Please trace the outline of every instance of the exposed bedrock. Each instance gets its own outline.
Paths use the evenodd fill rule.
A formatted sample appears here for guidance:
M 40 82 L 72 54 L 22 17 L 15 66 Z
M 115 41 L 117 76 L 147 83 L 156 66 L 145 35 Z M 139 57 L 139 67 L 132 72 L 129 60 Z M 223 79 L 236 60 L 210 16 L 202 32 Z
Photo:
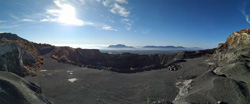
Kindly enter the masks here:
M 42 66 L 43 62 L 42 63 L 43 58 L 44 57 L 40 56 L 34 43 L 30 42 L 27 41 L 15 35 L 11 34 L 8 35 L 4 33 L 0 34 L 0 71 L 7 71 L 12 72 L 16 74 L 21 76 L 30 75 L 34 75 L 36 70 L 37 70 Z M 8 40 L 10 39 L 18 39 L 16 40 Z
M 239 81 L 215 74 L 213 71 L 209 71 L 194 79 L 189 81 L 188 83 L 184 81 L 182 87 L 180 87 L 180 91 L 176 98 L 174 102 L 176 104 L 216 104 L 219 102 L 224 102 L 227 104 L 248 104 L 249 102 L 249 90 L 246 83 Z
M 209 50 L 193 51 L 188 52 L 188 51 L 178 53 L 168 54 L 166 54 L 142 55 L 128 53 L 118 54 L 112 54 L 102 53 L 98 50 L 82 49 L 78 48 L 76 49 L 68 47 L 56 47 L 52 52 L 51 57 L 59 61 L 59 62 L 68 63 L 81 66 L 86 66 L 91 68 L 102 69 L 126 73 L 137 72 L 148 70 L 158 69 L 162 68 L 169 67 L 169 69 L 174 71 L 180 69 L 180 67 L 175 67 L 180 62 L 184 62 L 185 60 L 183 59 L 191 58 L 200 57 L 204 55 L 211 55 L 214 51 L 214 49 Z M 171 67 L 173 66 L 176 68 Z
M 177 104 L 190 104 L 194 103 L 205 104 L 216 104 L 214 103 L 223 104 L 221 103 L 230 104 L 250 104 L 250 91 L 249 93 L 250 85 L 250 47 L 250 32 L 248 28 L 243 30 L 237 31 L 231 34 L 228 38 L 225 43 L 221 43 L 218 47 L 215 52 L 212 56 L 210 61 L 215 64 L 211 64 L 212 68 L 211 70 L 192 80 L 188 87 L 183 87 L 178 94 L 183 96 L 177 96 L 174 102 Z M 183 89 L 187 90 L 185 94 L 180 94 Z
M 42 67 L 43 63 L 43 58 L 42 56 L 46 54 L 50 54 L 52 58 L 58 60 L 59 62 L 81 66 L 98 69 L 104 69 L 118 72 L 127 73 L 138 72 L 148 70 L 158 69 L 168 67 L 169 70 L 175 71 L 181 69 L 178 65 L 179 62 L 184 62 L 188 58 L 192 58 L 199 57 L 205 55 L 209 56 L 214 53 L 215 49 L 195 51 L 186 51 L 178 53 L 168 54 L 141 55 L 128 53 L 118 54 L 112 54 L 102 53 L 96 49 L 85 49 L 66 47 L 57 47 L 47 44 L 39 44 L 31 42 L 21 38 L 14 34 L 8 33 L 0 33 L 0 58 L 1 56 L 0 63 L 0 70 L 12 72 L 18 75 L 23 76 L 31 74 L 34 75 L 36 71 Z
M 0 103 L 3 104 L 51 104 L 43 95 L 40 87 L 37 85 L 31 82 L 26 81 L 22 78 L 12 73 L 8 72 L 4 72 L 0 71 Z

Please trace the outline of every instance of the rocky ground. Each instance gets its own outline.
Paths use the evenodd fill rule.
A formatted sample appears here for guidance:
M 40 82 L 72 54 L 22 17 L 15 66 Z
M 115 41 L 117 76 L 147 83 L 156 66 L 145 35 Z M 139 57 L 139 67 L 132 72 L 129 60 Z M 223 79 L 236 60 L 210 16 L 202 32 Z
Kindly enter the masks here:
M 120 73 L 103 70 L 98 70 L 75 66 L 67 64 L 60 63 L 53 59 L 49 57 L 50 56 L 45 54 L 44 65 L 38 74 L 34 77 L 26 77 L 25 79 L 36 83 L 40 85 L 43 89 L 44 93 L 49 100 L 56 104 L 77 104 L 81 103 L 88 104 L 145 104 L 148 98 L 152 101 L 157 100 L 161 100 L 172 101 L 177 97 L 179 90 L 177 86 L 176 88 L 176 83 L 196 77 L 209 70 L 209 64 L 206 60 L 210 57 L 203 57 L 191 59 L 187 59 L 186 62 L 178 63 L 182 68 L 176 71 L 171 71 L 166 68 L 165 69 L 149 71 L 128 74 L 124 73 Z
M 225 43 L 219 44 L 219 45 L 215 52 L 210 59 L 210 64 L 212 69 L 204 73 L 198 77 L 193 79 L 182 85 L 177 99 L 175 99 L 174 103 L 181 104 L 190 103 L 209 104 L 213 104 L 217 103 L 222 104 L 250 104 L 250 95 L 249 91 L 250 85 L 250 80 L 249 82 L 250 74 L 249 70 L 250 68 L 250 49 L 249 45 L 250 39 L 250 32 L 248 28 L 243 30 L 234 32 L 228 38 Z
M 12 35 L 10 38 L 15 40 L 7 40 L 2 38 L 0 42 L 1 48 L 0 55 L 0 70 L 12 72 L 18 75 L 14 77 L 6 72 L 0 75 L 0 95 L 1 101 L 7 104 L 5 100 L 11 98 L 10 94 L 17 96 L 14 101 L 24 104 L 22 101 L 32 102 L 36 100 L 40 103 L 50 103 L 50 101 L 55 104 L 144 104 L 234 104 L 250 104 L 250 71 L 250 48 L 249 44 L 250 40 L 250 33 L 249 29 L 244 29 L 233 33 L 229 36 L 225 43 L 221 43 L 216 49 L 187 52 L 183 52 L 165 55 L 139 55 L 126 53 L 117 55 L 104 54 L 97 50 L 75 49 L 68 47 L 57 47 L 45 44 L 40 44 L 32 43 Z M 40 93 L 40 88 L 36 83 L 40 85 L 49 101 Z M 25 76 L 25 79 L 34 83 L 27 82 L 19 76 Z M 35 76 L 28 76 L 26 75 L 37 75 Z M 10 87 L 14 89 L 5 89 Z M 20 85 L 16 83 L 21 83 Z

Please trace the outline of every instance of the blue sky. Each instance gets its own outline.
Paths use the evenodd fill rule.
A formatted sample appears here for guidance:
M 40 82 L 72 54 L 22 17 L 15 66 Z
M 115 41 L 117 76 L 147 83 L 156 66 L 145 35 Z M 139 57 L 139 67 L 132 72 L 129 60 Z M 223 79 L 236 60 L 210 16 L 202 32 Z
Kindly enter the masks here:
M 34 42 L 43 43 L 47 43 L 57 45 L 68 45 L 74 47 L 82 47 L 89 48 L 104 47 L 113 44 L 125 44 L 129 46 L 162 45 L 170 45 L 190 47 L 212 48 L 216 47 L 218 43 L 224 42 L 229 35 L 235 31 L 240 30 L 245 28 L 249 28 L 250 24 L 249 16 L 250 14 L 250 3 L 246 0 L 0 0 L 0 32 L 8 32 L 15 33 L 24 38 Z

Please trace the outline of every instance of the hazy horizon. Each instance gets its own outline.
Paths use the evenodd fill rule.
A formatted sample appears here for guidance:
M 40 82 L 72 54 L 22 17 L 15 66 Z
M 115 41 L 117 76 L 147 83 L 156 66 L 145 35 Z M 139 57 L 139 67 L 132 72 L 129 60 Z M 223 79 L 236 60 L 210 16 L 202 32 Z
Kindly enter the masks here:
M 38 0 L 26 0 L 22 1 L 10 0 L 0 0 L 0 7 L 1 11 L 0 22 L 0 32 L 11 32 L 31 41 L 39 43 L 46 43 L 56 45 L 65 45 L 73 47 L 78 47 L 85 48 L 90 47 L 98 48 L 107 47 L 108 45 L 123 44 L 130 46 L 144 46 L 148 45 L 163 46 L 171 46 L 198 47 L 206 49 L 209 48 L 215 48 L 218 44 L 223 42 L 233 32 L 249 27 L 249 16 L 250 12 L 248 8 L 250 4 L 245 0 L 187 0 L 120 0 Z

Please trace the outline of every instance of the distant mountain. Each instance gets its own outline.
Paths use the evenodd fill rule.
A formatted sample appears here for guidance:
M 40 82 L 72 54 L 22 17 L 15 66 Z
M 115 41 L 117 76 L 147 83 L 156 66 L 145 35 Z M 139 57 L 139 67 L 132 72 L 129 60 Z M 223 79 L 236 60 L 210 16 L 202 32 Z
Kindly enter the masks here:
M 127 46 L 122 44 L 119 44 L 115 45 L 109 45 L 108 48 L 133 48 L 135 47 L 129 46 Z
M 145 46 L 142 48 L 153 48 L 166 49 L 184 49 L 186 47 L 178 46 Z

